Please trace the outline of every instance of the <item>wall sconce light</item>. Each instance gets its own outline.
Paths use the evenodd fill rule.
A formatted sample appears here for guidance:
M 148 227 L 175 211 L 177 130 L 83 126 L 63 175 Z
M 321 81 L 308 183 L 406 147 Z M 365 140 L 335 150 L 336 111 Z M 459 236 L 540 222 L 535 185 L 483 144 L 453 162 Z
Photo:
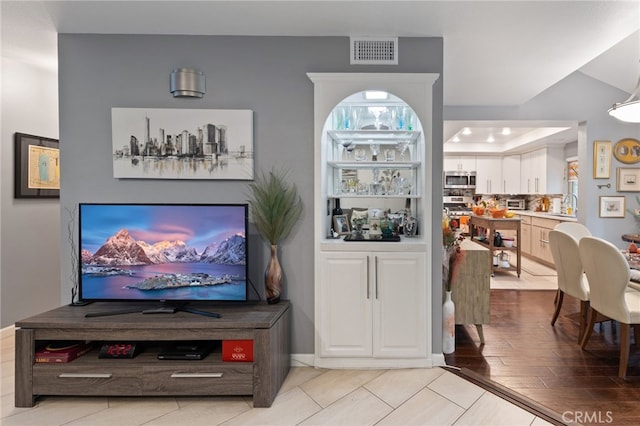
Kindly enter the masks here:
M 189 97 L 202 98 L 206 92 L 206 82 L 204 73 L 190 68 L 177 68 L 172 71 L 170 77 L 170 91 L 174 97 Z

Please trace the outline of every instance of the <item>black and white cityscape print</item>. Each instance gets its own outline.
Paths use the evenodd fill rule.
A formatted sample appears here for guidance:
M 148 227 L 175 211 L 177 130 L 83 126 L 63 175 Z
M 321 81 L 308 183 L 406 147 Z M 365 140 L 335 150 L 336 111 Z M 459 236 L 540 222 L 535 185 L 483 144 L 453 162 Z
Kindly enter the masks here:
M 112 108 L 113 173 L 115 178 L 253 180 L 253 112 L 249 110 L 162 109 L 138 108 Z

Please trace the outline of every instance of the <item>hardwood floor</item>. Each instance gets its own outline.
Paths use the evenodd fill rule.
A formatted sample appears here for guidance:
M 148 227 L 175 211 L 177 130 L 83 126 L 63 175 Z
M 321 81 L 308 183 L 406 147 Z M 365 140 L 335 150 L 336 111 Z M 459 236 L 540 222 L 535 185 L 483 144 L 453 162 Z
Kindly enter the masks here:
M 619 331 L 613 322 L 609 321 L 596 325 L 592 336 L 585 350 L 581 350 L 577 341 L 579 304 L 574 298 L 565 297 L 561 313 L 554 328 L 549 324 L 553 313 L 555 291 L 491 290 L 491 324 L 484 325 L 485 345 L 480 345 L 474 325 L 456 326 L 456 352 L 446 356 L 446 364 L 467 369 L 523 395 L 563 416 L 563 421 L 585 424 L 640 424 L 640 345 L 632 345 L 626 380 L 620 379 L 617 375 L 619 356 Z

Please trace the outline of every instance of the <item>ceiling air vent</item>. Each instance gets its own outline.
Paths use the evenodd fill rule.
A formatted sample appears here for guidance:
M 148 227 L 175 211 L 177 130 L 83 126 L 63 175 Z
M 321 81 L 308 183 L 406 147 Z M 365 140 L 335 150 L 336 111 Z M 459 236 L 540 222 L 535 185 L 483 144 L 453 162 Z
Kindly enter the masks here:
M 350 38 L 350 64 L 377 65 L 398 65 L 398 37 L 380 38 L 363 37 L 357 38 Z

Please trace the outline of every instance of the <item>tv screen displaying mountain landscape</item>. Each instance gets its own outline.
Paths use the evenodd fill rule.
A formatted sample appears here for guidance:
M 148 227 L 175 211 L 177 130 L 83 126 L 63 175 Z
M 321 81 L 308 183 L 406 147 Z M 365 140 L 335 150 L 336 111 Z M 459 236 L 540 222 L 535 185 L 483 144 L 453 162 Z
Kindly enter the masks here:
M 245 301 L 247 297 L 247 249 L 246 238 L 248 222 L 248 206 L 244 204 L 79 204 L 79 231 L 80 253 L 79 289 L 81 300 L 92 301 L 152 300 L 157 301 Z

